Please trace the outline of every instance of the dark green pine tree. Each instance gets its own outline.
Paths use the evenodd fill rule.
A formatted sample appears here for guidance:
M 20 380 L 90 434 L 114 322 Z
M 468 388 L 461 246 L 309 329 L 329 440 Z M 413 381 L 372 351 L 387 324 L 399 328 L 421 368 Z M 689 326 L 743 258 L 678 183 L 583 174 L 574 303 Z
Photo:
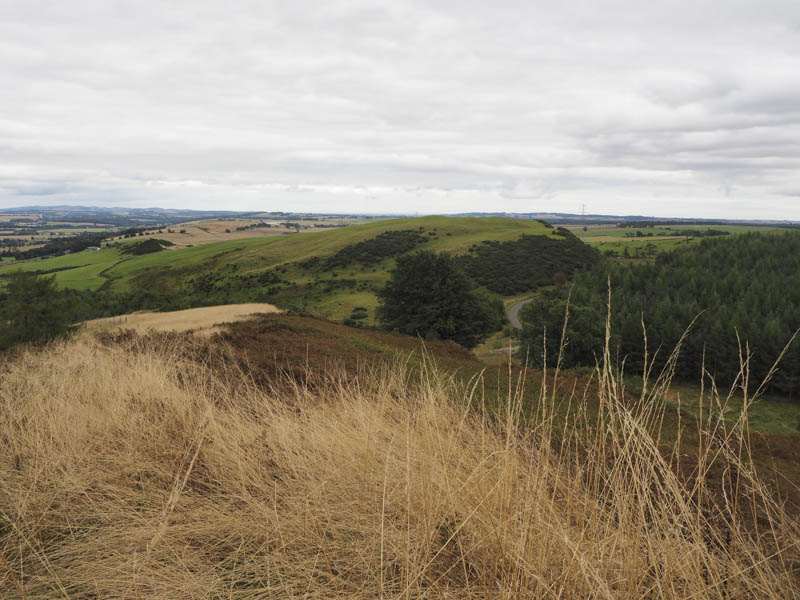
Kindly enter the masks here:
M 472 348 L 486 338 L 490 332 L 502 327 L 502 304 L 491 302 L 475 293 L 473 284 L 450 255 L 426 251 L 419 251 L 398 258 L 390 280 L 378 294 L 380 302 L 376 315 L 385 328 L 407 334 L 423 336 L 429 339 L 443 339 L 452 340 L 468 348 Z
M 12 273 L 8 276 L 6 289 L 0 299 L 0 349 L 7 349 L 18 344 L 28 342 L 44 342 L 66 334 L 70 327 L 69 299 L 57 289 L 54 276 L 48 277 L 33 275 L 20 270 Z

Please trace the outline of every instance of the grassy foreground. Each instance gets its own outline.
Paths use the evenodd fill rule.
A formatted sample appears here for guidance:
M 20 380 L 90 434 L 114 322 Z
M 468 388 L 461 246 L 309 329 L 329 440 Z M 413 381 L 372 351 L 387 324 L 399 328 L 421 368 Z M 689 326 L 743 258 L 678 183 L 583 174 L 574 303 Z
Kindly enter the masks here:
M 785 514 L 750 467 L 746 422 L 708 421 L 700 436 L 700 451 L 691 468 L 684 465 L 680 437 L 670 452 L 658 447 L 667 379 L 642 392 L 639 402 L 623 400 L 618 382 L 602 362 L 595 374 L 596 385 L 569 392 L 553 373 L 543 381 L 535 408 L 525 406 L 520 392 L 493 399 L 482 398 L 480 385 L 461 385 L 430 365 L 416 378 L 403 362 L 365 364 L 356 372 L 310 370 L 305 376 L 257 382 L 222 350 L 213 358 L 185 337 L 85 337 L 3 359 L 0 395 L 0 598 L 424 598 L 796 598 L 800 593 L 797 521 Z M 572 404 L 570 422 L 554 419 L 558 397 Z M 713 469 L 723 474 L 716 479 L 705 476 Z M 491 399 L 498 412 L 483 410 Z

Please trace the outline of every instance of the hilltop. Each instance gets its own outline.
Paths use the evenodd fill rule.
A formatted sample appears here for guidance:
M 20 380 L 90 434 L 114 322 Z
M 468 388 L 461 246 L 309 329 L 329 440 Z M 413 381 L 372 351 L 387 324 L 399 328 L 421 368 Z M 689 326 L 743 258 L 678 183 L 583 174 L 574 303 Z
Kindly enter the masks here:
M 486 218 L 425 217 L 382 220 L 343 228 L 227 241 L 192 247 L 168 247 L 161 251 L 132 257 L 124 248 L 135 241 L 125 240 L 106 248 L 0 267 L 0 276 L 17 268 L 41 274 L 55 274 L 57 284 L 66 288 L 125 295 L 124 312 L 141 308 L 174 309 L 239 302 L 270 302 L 284 308 L 297 308 L 338 319 L 346 319 L 358 306 L 367 311 L 371 323 L 376 302 L 375 292 L 384 285 L 398 255 L 417 249 L 444 251 L 461 256 L 468 271 L 489 292 L 503 296 L 525 292 L 538 286 L 552 284 L 555 273 L 567 274 L 590 263 L 597 255 L 567 230 L 556 228 L 539 221 Z M 513 264 L 513 270 L 500 272 L 499 266 Z

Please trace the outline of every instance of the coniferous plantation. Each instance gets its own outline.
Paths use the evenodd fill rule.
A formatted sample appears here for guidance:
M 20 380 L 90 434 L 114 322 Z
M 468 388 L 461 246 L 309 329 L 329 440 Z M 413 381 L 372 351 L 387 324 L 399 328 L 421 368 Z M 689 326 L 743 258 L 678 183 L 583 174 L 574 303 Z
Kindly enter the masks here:
M 696 246 L 658 255 L 652 263 L 632 264 L 604 261 L 587 270 L 577 272 L 571 284 L 541 292 L 522 312 L 524 327 L 522 341 L 530 365 L 543 364 L 542 341 L 545 334 L 552 339 L 560 337 L 569 299 L 568 342 L 563 356 L 564 366 L 594 365 L 604 338 L 609 284 L 611 289 L 612 349 L 629 373 L 641 374 L 644 364 L 644 335 L 656 369 L 661 367 L 684 334 L 675 374 L 681 379 L 699 381 L 703 368 L 722 385 L 733 384 L 740 370 L 740 358 L 747 358 L 751 381 L 763 380 L 800 325 L 800 234 L 787 233 L 779 235 L 747 234 L 731 239 L 704 239 Z M 800 342 L 788 348 L 771 380 L 770 388 L 796 398 L 800 393 Z M 554 365 L 558 354 L 553 352 L 545 357 L 549 364 Z

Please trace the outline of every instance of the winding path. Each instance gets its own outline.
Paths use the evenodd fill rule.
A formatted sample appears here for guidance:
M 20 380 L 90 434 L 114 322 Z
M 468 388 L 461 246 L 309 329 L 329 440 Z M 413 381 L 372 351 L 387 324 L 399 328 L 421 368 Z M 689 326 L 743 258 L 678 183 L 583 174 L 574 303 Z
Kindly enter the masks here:
M 522 325 L 519 317 L 519 313 L 522 307 L 528 303 L 531 302 L 532 298 L 527 298 L 516 303 L 510 306 L 507 310 L 507 316 L 512 326 L 517 329 L 521 329 Z

